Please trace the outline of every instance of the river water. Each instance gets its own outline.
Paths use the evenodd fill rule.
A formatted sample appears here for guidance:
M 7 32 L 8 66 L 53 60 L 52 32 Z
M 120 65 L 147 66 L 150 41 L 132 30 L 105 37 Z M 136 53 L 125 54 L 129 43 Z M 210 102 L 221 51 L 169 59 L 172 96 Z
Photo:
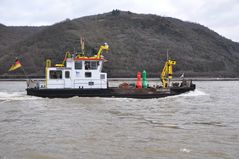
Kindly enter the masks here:
M 0 84 L 0 159 L 76 159 L 80 158 L 85 159 L 154 159 L 163 158 L 170 159 L 175 158 L 216 159 L 220 158 L 227 159 L 239 159 L 239 81 L 234 81 L 226 82 L 224 81 L 196 82 L 197 88 L 195 91 L 172 97 L 168 97 L 159 99 L 149 99 L 83 98 L 77 97 L 66 99 L 52 99 L 27 96 L 25 90 L 25 82 L 2 82 Z

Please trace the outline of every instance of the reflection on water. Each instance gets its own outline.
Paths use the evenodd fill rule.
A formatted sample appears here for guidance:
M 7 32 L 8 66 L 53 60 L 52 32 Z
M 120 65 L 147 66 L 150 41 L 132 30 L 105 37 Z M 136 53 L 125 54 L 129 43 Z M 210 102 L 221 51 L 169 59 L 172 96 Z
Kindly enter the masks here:
M 25 86 L 25 82 L 0 82 L 0 158 L 11 159 L 25 158 L 27 159 L 96 158 L 114 158 L 181 158 L 239 158 L 239 100 L 237 96 L 239 88 L 239 82 L 216 82 L 197 82 L 197 90 L 177 96 L 168 97 L 159 99 L 95 98 L 81 98 L 77 97 L 65 99 L 52 99 L 27 96 L 24 90 Z

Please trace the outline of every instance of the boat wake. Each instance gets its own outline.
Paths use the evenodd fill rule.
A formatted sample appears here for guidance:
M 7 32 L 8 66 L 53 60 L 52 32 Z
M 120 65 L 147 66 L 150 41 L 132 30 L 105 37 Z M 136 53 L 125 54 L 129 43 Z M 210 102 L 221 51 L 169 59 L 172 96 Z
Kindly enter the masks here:
M 99 97 L 94 97 L 94 99 L 109 101 L 129 102 L 138 102 L 142 100 L 148 100 L 148 101 L 150 100 L 158 102 L 158 100 L 173 98 L 184 97 L 193 97 L 202 96 L 206 96 L 210 95 L 200 90 L 196 89 L 194 91 L 190 91 L 182 94 L 173 96 L 169 96 L 164 98 L 158 98 L 146 99 L 142 99 L 126 98 L 115 98 Z
M 0 103 L 4 103 L 10 101 L 27 100 L 31 100 L 40 99 L 37 97 L 27 96 L 26 93 L 27 92 L 0 92 Z
M 185 97 L 198 96 L 207 96 L 208 94 L 200 90 L 196 89 L 193 91 L 192 91 L 178 95 L 179 96 L 180 96 L 183 97 L 181 96 Z
M 196 89 L 194 91 L 190 91 L 185 93 L 173 96 L 170 96 L 163 98 L 167 100 L 168 99 L 180 98 L 184 97 L 182 98 L 193 97 L 207 96 L 210 95 L 200 90 Z

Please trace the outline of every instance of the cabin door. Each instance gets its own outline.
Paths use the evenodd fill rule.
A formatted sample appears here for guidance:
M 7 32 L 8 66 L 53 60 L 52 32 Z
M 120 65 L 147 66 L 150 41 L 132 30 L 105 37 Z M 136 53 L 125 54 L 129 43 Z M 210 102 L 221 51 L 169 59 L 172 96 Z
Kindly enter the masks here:
M 64 81 L 64 87 L 67 88 L 72 88 L 72 83 L 71 76 L 71 72 L 69 71 L 65 71 L 64 76 L 65 74 L 64 78 L 65 76 Z

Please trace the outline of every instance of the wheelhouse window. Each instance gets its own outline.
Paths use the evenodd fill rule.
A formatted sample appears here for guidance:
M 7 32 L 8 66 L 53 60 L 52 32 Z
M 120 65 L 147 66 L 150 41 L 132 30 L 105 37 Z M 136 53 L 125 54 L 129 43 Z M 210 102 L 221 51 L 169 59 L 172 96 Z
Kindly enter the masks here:
M 105 79 L 105 74 L 101 74 L 100 77 L 100 79 Z
M 70 78 L 70 71 L 65 71 L 65 78 L 68 78 L 66 79 Z
M 50 78 L 51 79 L 62 79 L 62 71 L 60 70 L 52 70 L 49 72 Z
M 75 69 L 82 69 L 82 61 L 75 61 Z
M 98 61 L 85 61 L 85 70 L 96 70 L 99 64 Z
M 91 68 L 92 70 L 96 70 L 98 65 L 97 66 L 97 61 L 91 61 Z
M 92 77 L 92 76 L 91 72 L 85 72 L 85 77 L 88 78 Z
M 94 84 L 94 82 L 88 82 L 88 83 L 89 86 L 93 86 Z

